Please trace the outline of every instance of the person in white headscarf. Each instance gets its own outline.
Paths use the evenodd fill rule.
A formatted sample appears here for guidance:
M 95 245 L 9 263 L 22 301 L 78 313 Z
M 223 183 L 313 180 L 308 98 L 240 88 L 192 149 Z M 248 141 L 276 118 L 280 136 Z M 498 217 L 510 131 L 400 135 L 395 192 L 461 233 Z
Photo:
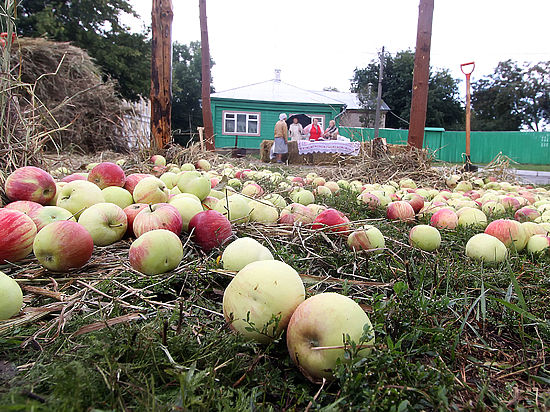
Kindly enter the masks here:
M 286 121 L 287 116 L 284 112 L 279 115 L 279 121 L 275 124 L 274 133 L 274 138 L 273 153 L 276 155 L 277 163 L 282 163 L 282 155 L 288 153 L 288 144 L 287 146 L 288 138 L 288 127 Z

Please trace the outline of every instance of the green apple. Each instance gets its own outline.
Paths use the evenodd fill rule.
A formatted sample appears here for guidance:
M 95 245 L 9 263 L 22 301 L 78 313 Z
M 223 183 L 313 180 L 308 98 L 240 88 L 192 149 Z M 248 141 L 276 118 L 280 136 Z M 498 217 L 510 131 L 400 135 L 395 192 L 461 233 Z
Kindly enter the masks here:
M 506 247 L 500 240 L 495 237 L 485 233 L 481 233 L 475 235 L 469 239 L 466 245 L 466 255 L 474 260 L 483 261 L 484 263 L 491 264 L 503 262 L 508 257 L 508 252 Z
M 146 232 L 134 241 L 130 247 L 129 254 L 130 265 L 136 270 L 147 275 L 154 275 L 167 272 L 177 268 L 183 258 L 183 247 L 181 241 L 177 235 L 170 231 L 163 229 L 157 229 Z
M 280 209 L 284 208 L 288 205 L 287 204 L 284 198 L 280 195 L 276 193 L 272 193 L 265 196 L 264 195 L 264 199 L 270 202 Z
M 229 244 L 225 249 L 220 260 L 223 262 L 223 268 L 226 270 L 239 271 L 249 264 L 256 261 L 273 260 L 273 256 L 269 250 L 255 239 L 248 237 L 242 237 L 244 238 L 239 238 Z
M 81 213 L 89 207 L 97 203 L 104 203 L 104 198 L 102 190 L 92 182 L 80 180 L 76 180 L 64 185 L 61 189 L 57 202 L 57 206 L 65 209 L 72 213 L 77 219 Z
M 89 232 L 92 237 L 94 245 L 99 246 L 106 246 L 114 243 L 122 239 L 127 229 L 127 217 L 122 208 L 112 203 L 98 203 L 85 210 L 79 217 L 78 222 Z
M 195 170 L 195 166 L 193 164 L 189 163 L 184 163 L 186 164 L 182 164 L 180 168 L 181 171 L 193 171 Z
M 105 203 L 112 203 L 118 206 L 123 209 L 128 206 L 134 203 L 133 197 L 131 193 L 127 190 L 121 187 L 115 186 L 110 186 L 103 189 L 102 191 L 104 198 Z
M 294 203 L 299 203 L 305 206 L 306 206 L 314 202 L 315 200 L 314 194 L 310 191 L 306 189 L 305 189 L 300 188 L 290 193 L 290 197 Z
M 221 199 L 225 197 L 225 194 L 222 192 L 218 190 L 212 189 L 209 194 L 209 196 L 213 197 L 217 199 Z
M 198 199 L 194 199 L 190 197 L 176 197 L 170 200 L 169 204 L 175 207 L 181 215 L 183 224 L 182 230 L 187 232 L 189 223 L 192 218 L 198 213 L 203 211 L 203 207 L 201 203 Z
M 274 260 L 263 260 L 250 263 L 240 270 L 226 288 L 223 298 L 223 313 L 231 328 L 246 338 L 264 343 L 268 343 L 285 329 L 296 307 L 305 300 L 305 290 L 302 280 L 296 271 L 286 263 Z M 252 324 L 255 330 L 250 330 Z
M 279 218 L 279 213 L 276 207 L 270 202 L 266 200 L 258 201 L 252 200 L 247 204 L 251 207 L 250 217 L 250 221 L 255 222 L 267 224 L 276 224 Z
M 458 218 L 458 226 L 465 227 L 469 226 L 474 227 L 485 228 L 487 225 L 487 218 L 484 212 L 478 209 L 471 207 L 463 207 L 457 212 Z
M 240 195 L 234 195 L 219 200 L 214 209 L 215 210 L 225 215 L 231 222 L 238 223 L 247 223 L 250 217 L 251 209 L 248 203 L 248 199 Z
M 197 196 L 201 201 L 208 196 L 211 190 L 211 182 L 209 178 L 203 175 L 199 172 L 193 171 L 188 171 L 180 175 L 177 182 L 178 187 L 182 193 L 191 193 Z
M 374 330 L 368 317 L 359 304 L 347 297 L 336 293 L 329 292 L 312 296 L 299 305 L 294 312 L 288 325 L 286 337 L 289 354 L 302 373 L 314 383 L 322 382 L 323 378 L 329 379 L 333 378 L 333 370 L 337 364 L 339 358 L 343 362 L 346 358 L 345 339 L 347 335 L 352 342 L 370 347 L 375 341 Z M 369 355 L 371 351 L 369 347 L 358 350 L 358 355 L 365 357 Z
M 43 228 L 50 223 L 57 221 L 65 220 L 69 220 L 76 221 L 72 213 L 67 210 L 60 207 L 54 206 L 44 206 L 43 208 L 32 211 L 29 215 L 35 224 L 38 232 Z
M 170 172 L 165 172 L 160 176 L 160 180 L 162 180 L 165 184 L 168 189 L 171 189 L 177 186 L 177 182 L 179 177 L 176 173 Z
M 190 193 L 181 193 L 174 196 L 169 199 L 168 203 L 170 203 L 176 200 L 176 199 L 185 198 L 190 198 L 200 203 L 201 201 L 198 197 Z
M 379 229 L 371 225 L 364 225 L 363 227 L 350 233 L 347 240 L 348 246 L 354 250 L 358 251 L 362 250 L 381 249 L 385 247 L 385 240 L 383 235 Z
M 156 204 L 157 203 L 167 203 L 169 192 L 164 182 L 155 177 L 152 176 L 141 179 L 134 188 L 133 193 L 134 203 Z
M 528 253 L 533 254 L 540 254 L 548 252 L 550 245 L 550 237 L 541 234 L 537 234 L 530 237 L 528 241 L 526 246 Z
M 409 242 L 411 246 L 416 247 L 427 252 L 431 252 L 439 248 L 441 243 L 441 238 L 440 233 L 437 228 L 427 225 L 416 225 L 410 230 L 409 237 Z
M 0 320 L 6 320 L 19 313 L 23 305 L 23 296 L 21 288 L 15 280 L 4 273 L 0 271 Z

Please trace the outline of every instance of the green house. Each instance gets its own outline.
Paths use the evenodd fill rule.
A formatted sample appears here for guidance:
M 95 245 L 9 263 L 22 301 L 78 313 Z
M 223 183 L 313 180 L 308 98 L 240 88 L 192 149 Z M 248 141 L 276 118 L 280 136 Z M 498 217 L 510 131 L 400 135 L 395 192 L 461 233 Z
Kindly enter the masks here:
M 323 129 L 327 127 L 329 121 L 336 118 L 346 108 L 346 103 L 331 97 L 322 92 L 308 91 L 281 81 L 277 71 L 275 79 L 211 94 L 211 104 L 216 148 L 235 147 L 236 140 L 239 148 L 259 149 L 262 140 L 273 139 L 274 124 L 279 120 L 279 113 L 285 113 L 289 116 L 293 114 L 304 113 L 313 118 L 318 118 L 320 125 Z

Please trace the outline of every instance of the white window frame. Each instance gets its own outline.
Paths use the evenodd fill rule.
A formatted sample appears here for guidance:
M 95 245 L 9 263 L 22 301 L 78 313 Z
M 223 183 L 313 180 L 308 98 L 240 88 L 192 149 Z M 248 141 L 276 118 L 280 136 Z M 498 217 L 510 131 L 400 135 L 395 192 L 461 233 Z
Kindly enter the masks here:
M 234 111 L 228 110 L 224 110 L 222 113 L 222 135 L 245 136 L 261 136 L 261 112 Z M 237 129 L 237 115 L 246 115 L 246 132 L 237 132 L 236 127 Z M 227 114 L 235 116 L 235 132 L 226 132 L 226 118 Z M 248 133 L 249 124 L 250 116 L 257 116 L 257 133 Z
M 315 114 L 311 114 L 307 113 L 307 114 L 311 119 L 311 123 L 313 123 L 313 119 L 315 118 L 319 119 L 318 125 L 320 126 L 322 132 L 324 132 L 325 128 L 325 115 Z

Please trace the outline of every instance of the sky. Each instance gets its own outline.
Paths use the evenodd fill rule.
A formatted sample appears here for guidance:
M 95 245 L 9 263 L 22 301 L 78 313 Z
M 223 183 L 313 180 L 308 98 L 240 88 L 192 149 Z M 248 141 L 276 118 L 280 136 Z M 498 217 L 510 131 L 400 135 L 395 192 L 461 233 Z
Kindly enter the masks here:
M 341 0 L 337 1 L 315 0 L 207 0 L 207 10 L 210 52 L 215 64 L 212 70 L 213 83 L 217 92 L 274 78 L 274 69 L 281 69 L 281 80 L 308 90 L 321 90 L 325 87 L 335 87 L 342 91 L 349 91 L 354 69 L 366 67 L 384 46 L 389 53 L 415 48 L 419 0 Z M 472 77 L 473 81 L 493 72 L 498 62 L 509 58 L 521 62 L 536 62 L 550 59 L 549 24 L 550 0 L 435 0 L 432 32 L 431 67 L 449 69 L 454 78 L 465 79 L 460 70 L 460 64 L 475 60 L 476 67 Z M 200 39 L 198 0 L 172 0 L 174 11 L 172 40 L 184 43 Z M 141 19 L 125 16 L 122 21 L 137 31 L 151 22 L 151 0 L 129 0 Z

